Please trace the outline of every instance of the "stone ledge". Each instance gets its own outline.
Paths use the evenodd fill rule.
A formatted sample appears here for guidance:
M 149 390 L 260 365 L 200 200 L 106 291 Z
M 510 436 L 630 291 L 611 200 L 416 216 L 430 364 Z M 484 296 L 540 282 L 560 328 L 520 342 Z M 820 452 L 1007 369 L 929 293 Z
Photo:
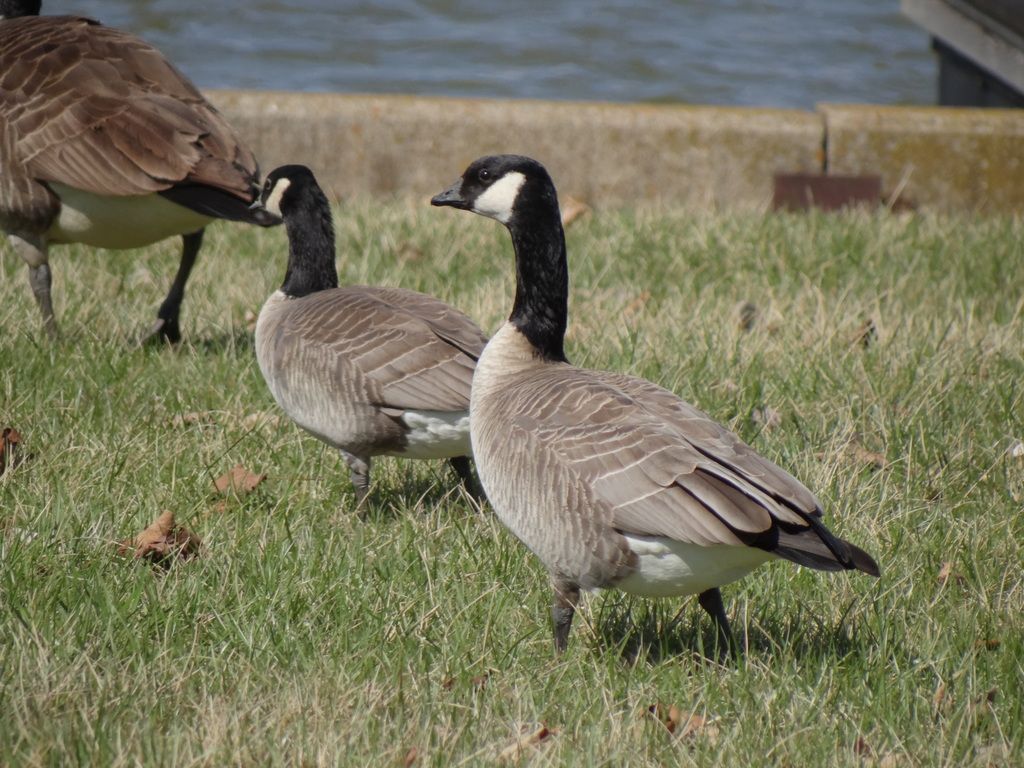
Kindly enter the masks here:
M 302 94 L 271 92 L 211 91 L 209 98 L 253 147 L 265 171 L 285 162 L 300 162 L 312 167 L 326 189 L 338 197 L 361 194 L 429 197 L 454 180 L 473 159 L 484 154 L 508 152 L 532 155 L 549 167 L 562 195 L 573 195 L 597 206 L 625 206 L 658 201 L 697 207 L 764 208 L 770 199 L 775 171 L 816 171 L 821 165 L 821 120 L 814 113 L 784 110 L 505 100 L 480 100 L 368 95 Z
M 265 171 L 288 161 L 312 166 L 325 188 L 336 198 L 367 195 L 427 198 L 452 181 L 472 159 L 488 153 L 513 152 L 534 156 L 549 167 L 562 195 L 572 195 L 600 208 L 662 203 L 702 209 L 765 210 L 770 201 L 774 173 L 881 174 L 885 193 L 904 183 L 904 197 L 924 209 L 1003 212 L 1024 211 L 1024 110 L 998 110 L 822 105 L 816 111 L 665 105 L 462 99 L 383 95 L 308 94 L 220 90 L 207 94 L 255 150 Z
M 880 173 L 884 195 L 902 187 L 902 198 L 923 209 L 1001 212 L 1024 211 L 1024 111 L 1020 110 L 820 105 L 819 110 L 824 119 L 827 136 L 827 172 L 837 174 Z

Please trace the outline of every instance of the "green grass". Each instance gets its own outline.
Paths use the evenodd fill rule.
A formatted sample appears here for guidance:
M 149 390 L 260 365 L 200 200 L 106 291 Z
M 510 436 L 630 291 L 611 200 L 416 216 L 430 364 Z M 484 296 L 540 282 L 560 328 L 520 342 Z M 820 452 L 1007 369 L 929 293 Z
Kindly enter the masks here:
M 63 765 L 467 765 L 494 763 L 520 732 L 544 724 L 554 733 L 517 759 L 530 765 L 777 765 L 998 766 L 1024 763 L 1024 461 L 1011 448 L 1024 433 L 1023 221 L 931 217 L 698 215 L 662 210 L 591 215 L 568 230 L 572 281 L 568 350 L 576 363 L 642 374 L 698 404 L 804 480 L 822 498 L 831 528 L 875 554 L 884 576 L 820 574 L 776 562 L 723 591 L 735 631 L 747 646 L 742 660 L 726 669 L 701 659 L 713 628 L 692 599 L 645 601 L 610 592 L 588 597 L 563 658 L 552 654 L 544 569 L 491 515 L 473 512 L 441 463 L 380 460 L 374 475 L 375 512 L 361 523 L 341 458 L 278 416 L 254 362 L 248 316 L 281 281 L 285 233 L 218 224 L 212 230 L 188 291 L 180 349 L 135 349 L 130 343 L 151 320 L 177 263 L 177 242 L 123 254 L 61 247 L 52 259 L 62 342 L 44 341 L 24 268 L 7 249 L 0 258 L 0 425 L 17 427 L 32 458 L 0 480 L 0 764 Z M 506 232 L 491 221 L 423 206 L 355 204 L 338 213 L 341 280 L 401 285 L 445 297 L 494 330 L 510 306 L 512 259 Z M 204 555 L 161 573 L 115 554 L 113 542 L 132 536 L 167 508 L 204 539 Z M 238 462 L 269 477 L 252 495 L 219 507 L 210 481 Z M 708 718 L 690 737 L 671 736 L 647 711 L 659 702 Z M 739 329 L 737 307 L 746 300 L 758 308 L 752 331 Z M 852 340 L 868 318 L 878 334 L 866 348 Z M 767 407 L 780 418 L 768 427 L 752 416 Z M 867 452 L 885 455 L 880 470 Z

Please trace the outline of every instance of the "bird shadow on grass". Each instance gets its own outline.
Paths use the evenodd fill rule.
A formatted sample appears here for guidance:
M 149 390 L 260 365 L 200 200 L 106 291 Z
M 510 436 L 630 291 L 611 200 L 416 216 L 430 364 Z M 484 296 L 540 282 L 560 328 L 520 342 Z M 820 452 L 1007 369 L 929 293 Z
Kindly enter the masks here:
M 458 477 L 444 460 L 431 461 L 431 471 L 425 472 L 401 469 L 380 480 L 371 482 L 370 490 L 362 510 L 357 510 L 354 495 L 351 491 L 345 494 L 342 506 L 369 522 L 390 520 L 406 514 L 429 514 L 440 507 L 453 508 L 453 513 L 463 509 L 466 515 L 476 514 L 477 510 L 473 502 L 467 496 Z
M 233 353 L 252 354 L 254 343 L 254 332 L 244 327 L 236 327 L 229 330 L 208 335 L 184 333 L 182 341 L 175 343 L 149 335 L 148 331 L 136 336 L 130 336 L 125 339 L 127 346 L 133 349 L 142 349 L 149 354 L 178 353 L 192 351 L 202 355 L 217 356 Z
M 651 665 L 689 657 L 699 663 L 718 663 L 716 629 L 713 620 L 701 610 L 685 605 L 674 615 L 667 606 L 645 605 L 638 600 L 607 601 L 599 610 L 594 629 L 596 643 L 604 652 L 616 652 L 629 664 L 645 663 Z M 789 656 L 810 662 L 841 658 L 862 653 L 868 642 L 842 617 L 835 622 L 804 614 L 780 618 L 772 616 L 755 617 L 745 628 L 732 621 L 733 635 L 741 657 Z
M 252 352 L 254 345 L 254 332 L 244 327 L 235 327 L 228 331 L 222 332 L 207 336 L 199 336 L 185 340 L 186 344 L 201 353 L 218 355 L 230 352 Z

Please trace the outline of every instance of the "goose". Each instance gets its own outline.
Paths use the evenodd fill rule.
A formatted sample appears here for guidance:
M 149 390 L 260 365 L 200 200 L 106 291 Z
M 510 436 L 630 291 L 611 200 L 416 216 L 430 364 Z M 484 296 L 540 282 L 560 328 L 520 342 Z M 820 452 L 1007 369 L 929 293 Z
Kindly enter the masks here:
M 179 234 L 184 243 L 179 268 L 147 339 L 180 341 L 179 313 L 186 283 L 202 243 L 204 227 L 218 217 L 266 226 L 279 223 L 262 210 L 249 210 L 260 187 L 257 160 L 213 106 L 156 49 L 132 35 L 77 16 L 39 16 L 40 1 L 0 0 L 0 225 L 15 252 L 28 264 L 31 287 L 47 333 L 54 338 L 58 332 L 51 299 L 50 244 L 79 243 L 110 249 L 136 248 Z
M 471 442 L 478 475 L 489 502 L 502 523 L 538 557 L 549 571 L 554 595 L 551 614 L 556 652 L 564 652 L 581 590 L 613 588 L 645 597 L 698 595 L 698 602 L 716 623 L 718 655 L 736 651 L 719 587 L 741 578 L 766 561 L 782 559 L 828 572 L 852 568 L 877 577 L 880 570 L 869 554 L 832 534 L 823 524 L 821 504 L 805 486 L 699 410 L 651 381 L 623 374 L 579 368 L 569 363 L 564 352 L 568 289 L 567 255 L 556 190 L 547 170 L 536 159 L 501 154 L 476 159 L 453 185 L 430 200 L 432 204 L 471 211 L 502 222 L 511 234 L 515 255 L 517 289 L 510 318 L 491 338 L 477 364 L 470 400 Z
M 371 458 L 380 455 L 422 459 L 447 458 L 472 497 L 481 497 L 469 465 L 469 393 L 474 368 L 487 339 L 470 317 L 436 298 L 397 287 L 340 286 L 335 265 L 335 245 L 330 206 L 311 169 L 300 165 L 285 165 L 268 173 L 258 204 L 284 221 L 290 247 L 283 285 L 267 299 L 258 316 L 255 334 L 256 355 L 260 370 L 276 402 L 296 424 L 324 442 L 338 449 L 349 467 L 359 509 L 368 494 Z

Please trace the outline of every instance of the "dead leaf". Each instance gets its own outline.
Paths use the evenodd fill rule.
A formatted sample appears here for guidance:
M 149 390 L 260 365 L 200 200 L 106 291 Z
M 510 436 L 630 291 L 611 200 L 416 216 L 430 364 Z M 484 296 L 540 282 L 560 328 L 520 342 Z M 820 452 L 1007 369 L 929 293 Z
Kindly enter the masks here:
M 567 227 L 577 220 L 591 211 L 590 206 L 584 202 L 571 196 L 566 196 L 562 199 L 561 208 L 561 218 L 563 227 Z
M 878 333 L 876 325 L 872 318 L 867 318 L 850 337 L 850 344 L 858 344 L 864 348 L 869 348 L 877 339 Z
M 891 752 L 887 752 L 881 759 L 877 761 L 878 768 L 898 768 L 903 765 L 913 765 L 913 762 L 904 753 Z
M 621 314 L 624 319 L 629 319 L 644 308 L 649 300 L 651 295 L 650 291 L 644 290 L 627 304 L 623 309 Z
M 778 410 L 768 406 L 755 407 L 751 413 L 751 419 L 754 424 L 760 425 L 765 429 L 771 429 L 779 426 L 782 422 L 782 415 Z
M 12 427 L 4 427 L 0 435 L 0 475 L 3 475 L 8 467 L 13 470 L 18 464 L 22 463 L 26 458 L 21 455 L 22 447 L 22 438 L 19 432 Z
M 884 469 L 889 465 L 885 454 L 867 449 L 858 443 L 854 442 L 848 445 L 847 450 L 857 463 L 861 463 L 869 466 L 877 470 Z
M 226 512 L 229 508 L 229 502 L 225 499 L 220 499 L 207 509 L 207 514 L 221 514 Z
M 491 671 L 488 671 L 470 678 L 470 684 L 473 688 L 482 689 L 488 684 L 491 675 Z M 442 690 L 449 691 L 455 687 L 457 680 L 454 676 L 446 676 L 441 682 L 441 686 Z
M 482 674 L 474 676 L 470 681 L 472 686 L 478 689 L 483 689 L 489 681 L 491 672 L 486 672 Z
M 251 309 L 246 309 L 243 320 L 247 330 L 251 332 L 255 331 L 256 326 L 258 319 L 258 313 L 257 313 Z
M 213 412 L 207 411 L 202 412 L 196 411 L 173 415 L 171 421 L 171 425 L 176 428 L 180 428 L 187 425 L 204 424 L 212 424 L 215 420 Z
M 692 738 L 700 735 L 713 740 L 717 737 L 717 726 L 710 723 L 706 717 L 695 713 L 689 713 L 689 717 L 683 720 L 683 726 L 677 735 L 677 738 L 682 739 Z
M 398 249 L 398 257 L 403 262 L 417 262 L 422 260 L 424 256 L 422 249 L 410 242 L 406 242 Z
M 660 723 L 668 732 L 678 739 L 689 739 L 701 735 L 713 740 L 717 738 L 718 728 L 706 717 L 697 713 L 681 709 L 674 704 L 667 707 L 659 702 L 648 708 L 648 714 Z
M 940 570 L 937 578 L 940 584 L 941 585 L 945 585 L 948 581 L 953 572 L 953 567 L 952 563 L 948 561 L 944 561 L 940 567 Z
M 873 749 L 862 736 L 858 736 L 853 748 L 854 753 L 860 757 L 868 760 L 874 756 L 874 751 Z
M 753 303 L 749 301 L 742 301 L 736 305 L 734 312 L 737 319 L 737 324 L 741 331 L 748 332 L 752 330 L 757 321 L 759 313 L 757 306 Z
M 719 387 L 721 389 L 726 393 L 733 394 L 740 390 L 740 386 L 731 378 L 726 378 L 720 382 Z
M 245 430 L 250 431 L 265 426 L 273 428 L 279 427 L 281 423 L 281 415 L 268 411 L 258 411 L 245 415 L 241 421 L 241 425 Z
M 1024 442 L 1016 439 L 1012 444 L 1009 450 L 1009 455 L 1014 458 L 1018 458 L 1024 457 Z
M 1002 643 L 999 639 L 991 638 L 987 638 L 985 639 L 979 639 L 974 642 L 974 647 L 979 650 L 993 651 L 998 649 Z
M 667 729 L 669 733 L 674 733 L 678 726 L 681 712 L 674 704 L 668 707 L 659 702 L 648 707 L 648 715 L 652 717 Z
M 933 711 L 936 716 L 943 714 L 949 710 L 952 703 L 951 698 L 948 694 L 946 686 L 944 682 L 940 681 L 932 698 Z
M 187 528 L 176 523 L 173 511 L 167 510 L 160 514 L 156 520 L 134 538 L 122 541 L 118 546 L 118 552 L 123 555 L 130 555 L 136 559 L 148 559 L 156 565 L 168 568 L 176 558 L 186 560 L 199 555 L 201 547 L 201 539 Z
M 241 464 L 237 464 L 226 473 L 214 481 L 214 487 L 217 492 L 224 495 L 233 494 L 240 497 L 250 493 L 265 480 L 267 474 L 256 474 L 249 471 Z
M 946 586 L 951 579 L 961 586 L 964 584 L 965 580 L 963 576 L 954 570 L 953 564 L 949 560 L 942 563 L 937 579 L 941 586 Z
M 888 467 L 889 463 L 884 453 L 868 449 L 855 439 L 851 439 L 840 449 L 843 455 L 850 458 L 856 463 L 866 465 L 874 470 L 880 470 Z M 827 460 L 831 454 L 823 451 L 815 453 L 815 457 L 820 460 Z
M 415 747 L 411 747 L 407 752 L 403 760 L 403 764 L 405 768 L 410 768 L 419 760 L 419 750 Z
M 542 743 L 557 732 L 549 729 L 542 723 L 539 727 L 532 731 L 518 736 L 514 741 L 499 752 L 497 759 L 500 761 L 506 761 L 517 760 L 522 756 L 523 752 Z

